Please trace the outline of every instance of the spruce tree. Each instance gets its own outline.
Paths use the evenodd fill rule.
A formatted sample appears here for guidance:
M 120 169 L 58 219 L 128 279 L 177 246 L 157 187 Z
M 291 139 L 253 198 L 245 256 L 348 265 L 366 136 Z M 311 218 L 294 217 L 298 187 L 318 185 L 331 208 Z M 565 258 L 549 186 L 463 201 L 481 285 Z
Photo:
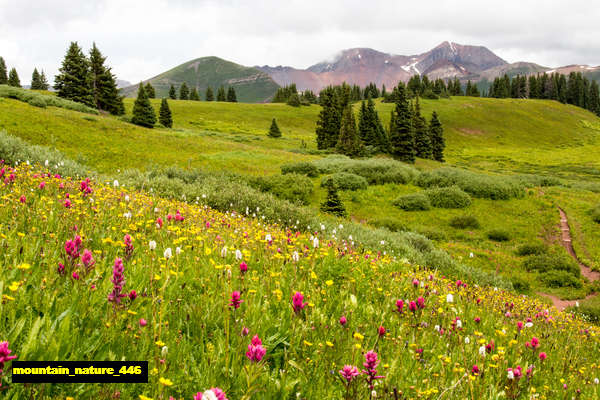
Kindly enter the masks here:
M 89 67 L 89 62 L 82 50 L 76 42 L 71 42 L 61 66 L 59 73 L 55 78 L 55 88 L 59 97 L 82 103 L 92 107 L 96 106 L 93 95 L 92 82 L 92 78 Z
M 431 118 L 429 125 L 429 135 L 431 139 L 432 151 L 433 159 L 440 162 L 444 162 L 444 156 L 445 142 L 443 134 L 443 128 L 439 120 L 436 112 L 434 111 Z
M 146 85 L 145 86 L 145 90 L 147 95 L 149 99 L 153 99 L 156 98 L 156 93 L 154 88 L 149 81 L 148 81 Z
M 199 101 L 200 99 L 198 92 L 195 86 L 194 86 L 190 92 L 190 94 L 189 99 L 195 101 Z
M 273 118 L 272 121 L 272 123 L 269 130 L 268 135 L 269 136 L 274 138 L 278 138 L 282 136 L 281 132 L 278 126 L 275 118 Z
M 40 75 L 36 67 L 34 70 L 32 74 L 32 76 L 30 88 L 32 90 L 40 90 Z
M 40 90 L 47 90 L 49 89 L 49 85 L 47 79 L 43 70 L 42 71 L 40 75 Z
M 236 93 L 234 87 L 229 86 L 227 93 L 227 102 L 237 102 L 237 98 Z
M 112 73 L 110 68 L 105 65 L 106 56 L 105 58 L 94 43 L 90 53 L 90 57 L 89 61 L 92 81 L 92 90 L 94 101 L 96 108 L 106 111 L 114 115 L 120 115 L 124 113 L 123 101 L 116 84 L 116 78 Z
M 401 82 L 395 90 L 397 94 L 396 105 L 390 128 L 389 140 L 390 140 L 391 153 L 395 158 L 408 163 L 415 163 L 415 141 L 410 108 L 407 98 L 405 85 Z
M 419 99 L 418 95 L 415 101 L 414 110 L 412 114 L 412 122 L 415 138 L 415 153 L 416 157 L 427 159 L 432 158 L 432 144 L 425 118 L 421 114 Z
M 6 65 L 4 60 L 1 56 L 0 58 L 0 84 L 7 84 L 8 82 L 8 73 Z
M 217 101 L 222 102 L 226 101 L 226 95 L 225 90 L 223 86 L 220 86 L 217 92 Z
M 18 87 L 20 88 L 21 86 L 19 77 L 15 68 L 12 68 L 9 73 L 8 80 L 8 84 L 9 86 Z
M 359 135 L 361 139 L 366 146 L 372 145 L 372 140 L 374 135 L 372 130 L 373 128 L 372 124 L 370 124 L 369 118 L 370 116 L 368 115 L 365 101 L 361 101 L 361 107 L 359 113 L 359 118 L 358 129 Z
M 331 87 L 321 90 L 319 98 L 322 109 L 318 116 L 316 132 L 317 149 L 325 149 L 335 147 L 338 141 L 341 124 L 341 116 L 339 112 L 337 96 Z
M 170 109 L 166 98 L 162 98 L 161 104 L 159 112 L 159 121 L 164 127 L 171 128 L 173 123 L 171 110 Z
M 351 104 L 348 104 L 343 112 L 339 137 L 336 147 L 336 152 L 352 157 L 360 155 L 362 148 L 362 144 L 357 132 L 356 123 Z
M 171 84 L 169 92 L 169 98 L 173 100 L 176 100 L 177 98 L 176 90 L 173 84 Z
M 341 200 L 338 195 L 337 191 L 333 183 L 327 186 L 327 190 L 328 192 L 326 200 L 322 203 L 320 209 L 322 212 L 335 215 L 339 217 L 346 217 L 347 213 L 343 204 Z
M 186 83 L 187 82 L 183 82 L 181 86 L 180 85 L 179 98 L 181 100 L 188 100 L 189 98 L 189 89 Z
M 290 95 L 287 101 L 287 105 L 289 105 L 295 107 L 300 107 L 301 104 L 300 99 L 300 98 L 297 93 L 294 93 Z
M 206 90 L 205 96 L 205 100 L 208 101 L 214 101 L 214 96 L 212 88 L 209 85 Z
M 597 115 L 600 115 L 600 96 L 598 83 L 594 80 L 591 81 L 589 92 L 589 105 L 588 109 Z
M 137 98 L 134 104 L 133 110 L 133 114 L 131 122 L 137 125 L 150 128 L 154 127 L 156 120 L 156 116 L 153 108 L 145 92 L 143 84 L 140 81 Z

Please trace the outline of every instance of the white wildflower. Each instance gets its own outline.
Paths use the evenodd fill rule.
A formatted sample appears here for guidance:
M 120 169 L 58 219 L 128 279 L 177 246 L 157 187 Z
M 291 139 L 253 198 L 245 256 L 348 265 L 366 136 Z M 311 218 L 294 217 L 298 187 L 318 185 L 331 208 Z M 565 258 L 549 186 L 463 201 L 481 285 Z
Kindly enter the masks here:
M 527 322 L 526 324 L 525 322 L 525 327 L 529 328 L 533 327 L 533 323 L 531 322 Z
M 118 180 L 114 180 L 113 185 L 113 187 L 118 188 L 119 186 L 119 184 Z
M 271 242 L 272 240 L 272 238 L 271 234 L 266 234 L 265 239 L 267 242 Z
M 164 251 L 163 255 L 165 259 L 169 260 L 172 256 L 172 252 L 171 248 L 166 248 Z
M 459 318 L 456 322 L 456 328 L 458 329 L 462 328 L 462 322 Z
M 204 400 L 219 400 L 212 390 L 207 390 L 203 393 L 202 398 Z
M 151 240 L 150 242 L 149 240 L 149 249 L 151 250 L 155 250 L 157 245 L 155 241 Z
M 313 242 L 313 246 L 314 248 L 318 248 L 319 246 L 319 239 L 316 237 L 314 237 Z
M 470 344 L 470 340 L 469 337 L 465 337 L 464 341 L 466 345 Z
M 227 255 L 228 250 L 227 246 L 224 246 L 221 250 L 221 257 L 225 258 Z
M 297 251 L 294 251 L 292 255 L 292 259 L 294 262 L 298 262 L 299 260 L 299 255 Z
M 168 354 L 168 348 L 167 346 L 163 346 L 161 350 L 161 355 L 164 360 Z
M 485 357 L 486 353 L 486 349 L 485 346 L 482 345 L 479 349 L 479 354 L 480 356 Z
M 507 373 L 507 377 L 509 380 L 513 380 L 514 378 L 514 374 L 512 370 L 509 370 Z
M 241 251 L 238 248 L 235 252 L 235 259 L 238 260 L 242 260 L 243 256 Z
M 181 249 L 180 247 L 176 247 L 175 253 L 177 254 L 175 255 L 180 255 L 182 250 Z
M 448 303 L 452 303 L 454 302 L 454 298 L 452 294 L 450 293 L 448 293 L 446 297 L 446 302 Z
M 123 217 L 127 219 L 131 219 L 132 218 L 132 214 L 131 212 L 127 212 L 123 214 Z

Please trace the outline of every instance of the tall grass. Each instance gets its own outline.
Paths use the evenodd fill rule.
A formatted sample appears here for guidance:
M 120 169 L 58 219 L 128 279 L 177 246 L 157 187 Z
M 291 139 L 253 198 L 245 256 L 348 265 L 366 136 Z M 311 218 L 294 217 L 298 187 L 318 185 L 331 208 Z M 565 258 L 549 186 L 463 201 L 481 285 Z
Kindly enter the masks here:
M 0 85 L 0 97 L 15 99 L 29 104 L 36 107 L 44 108 L 51 106 L 92 114 L 100 114 L 97 110 L 80 103 L 60 98 L 52 95 L 48 95 L 25 89 L 13 87 L 6 85 Z

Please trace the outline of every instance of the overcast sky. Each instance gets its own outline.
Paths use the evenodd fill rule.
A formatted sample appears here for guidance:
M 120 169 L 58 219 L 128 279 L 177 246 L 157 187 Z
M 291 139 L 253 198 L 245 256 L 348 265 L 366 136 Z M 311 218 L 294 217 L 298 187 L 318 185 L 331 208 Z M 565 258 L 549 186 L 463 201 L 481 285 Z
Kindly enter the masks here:
M 486 46 L 508 62 L 529 61 L 552 67 L 570 64 L 600 65 L 600 5 L 592 1 L 495 1 L 496 7 L 483 0 L 454 1 L 426 0 L 413 1 L 297 0 L 208 1 L 194 0 L 104 0 L 92 1 L 56 0 L 50 1 L 0 0 L 0 54 L 10 67 L 16 67 L 23 84 L 28 84 L 34 66 L 44 70 L 51 81 L 58 69 L 70 41 L 78 41 L 87 53 L 94 40 L 105 55 L 118 78 L 134 82 L 146 79 L 194 58 L 213 55 L 245 65 L 287 65 L 302 68 L 333 57 L 339 50 L 355 47 L 370 47 L 383 52 L 410 55 L 424 52 L 446 40 L 458 43 Z

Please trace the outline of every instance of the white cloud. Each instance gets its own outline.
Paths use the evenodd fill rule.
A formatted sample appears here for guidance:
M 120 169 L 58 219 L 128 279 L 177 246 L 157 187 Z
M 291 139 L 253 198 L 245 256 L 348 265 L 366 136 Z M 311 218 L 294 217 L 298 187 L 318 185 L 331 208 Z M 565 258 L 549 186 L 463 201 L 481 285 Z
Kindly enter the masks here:
M 574 63 L 600 64 L 600 43 L 594 40 L 600 34 L 600 8 L 589 2 L 571 1 L 568 7 L 561 1 L 548 0 L 541 4 L 533 1 L 505 1 L 494 6 L 482 1 L 385 1 L 327 0 L 249 1 L 139 0 L 125 1 L 111 0 L 78 2 L 65 0 L 43 1 L 16 1 L 0 0 L 0 53 L 10 67 L 16 66 L 23 83 L 28 83 L 33 67 L 45 70 L 50 79 L 55 75 L 70 41 L 75 40 L 87 50 L 95 40 L 119 78 L 135 82 L 155 75 L 193 58 L 214 55 L 246 65 L 288 65 L 303 68 L 330 57 L 342 49 L 353 47 L 370 47 L 381 51 L 408 55 L 424 52 L 445 40 L 466 44 L 484 45 L 509 62 L 524 60 L 550 66 L 556 66 Z

